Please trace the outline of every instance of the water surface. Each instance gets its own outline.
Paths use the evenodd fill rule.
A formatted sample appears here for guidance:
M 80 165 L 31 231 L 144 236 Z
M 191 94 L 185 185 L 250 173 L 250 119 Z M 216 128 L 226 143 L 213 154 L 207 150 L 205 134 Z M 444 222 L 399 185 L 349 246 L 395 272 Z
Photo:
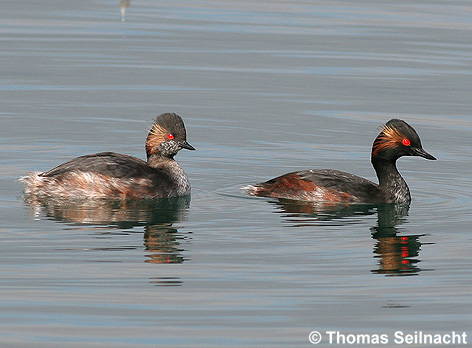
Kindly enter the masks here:
M 470 3 L 463 1 L 359 1 L 354 4 L 338 1 L 131 1 L 122 22 L 118 1 L 87 0 L 71 2 L 48 0 L 19 2 L 3 1 L 0 31 L 0 164 L 0 265 L 0 329 L 2 347 L 297 347 L 310 346 L 306 337 L 311 330 L 338 330 L 348 333 L 389 333 L 395 330 L 438 332 L 469 330 L 471 321 L 470 233 L 472 117 L 470 100 L 472 56 Z M 155 114 L 177 111 L 185 119 L 189 141 L 199 150 L 178 155 L 194 186 L 191 201 L 85 202 L 25 201 L 17 178 L 32 170 L 46 170 L 78 155 L 110 150 L 144 158 L 144 138 Z M 418 158 L 402 158 L 398 164 L 412 191 L 413 201 L 408 211 L 387 206 L 335 207 L 321 210 L 313 205 L 244 197 L 239 187 L 303 168 L 335 168 L 376 180 L 370 164 L 370 148 L 381 124 L 393 117 L 405 119 L 419 131 L 425 149 L 440 159 L 434 162 Z

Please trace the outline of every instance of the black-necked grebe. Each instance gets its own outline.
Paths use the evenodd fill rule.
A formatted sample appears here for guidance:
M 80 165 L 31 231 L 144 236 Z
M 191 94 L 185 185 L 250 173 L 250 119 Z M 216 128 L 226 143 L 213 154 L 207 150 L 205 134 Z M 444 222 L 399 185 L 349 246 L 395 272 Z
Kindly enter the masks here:
M 393 119 L 386 123 L 373 143 L 371 157 L 371 161 L 379 181 L 379 185 L 361 177 L 341 171 L 329 169 L 307 170 L 289 173 L 265 182 L 246 187 L 247 191 L 250 195 L 321 202 L 356 203 L 409 203 L 411 198 L 408 186 L 396 168 L 396 160 L 403 156 L 419 156 L 432 160 L 436 158 L 424 151 L 419 137 L 415 130 L 403 120 Z
M 186 140 L 186 130 L 181 117 L 174 113 L 166 113 L 157 117 L 146 139 L 147 162 L 137 158 L 127 155 L 110 152 L 106 152 L 82 156 L 60 165 L 44 173 L 34 173 L 20 179 L 26 184 L 25 193 L 34 195 L 73 198 L 163 198 L 188 195 L 190 191 L 190 183 L 184 171 L 174 158 L 178 151 L 182 149 L 196 150 Z

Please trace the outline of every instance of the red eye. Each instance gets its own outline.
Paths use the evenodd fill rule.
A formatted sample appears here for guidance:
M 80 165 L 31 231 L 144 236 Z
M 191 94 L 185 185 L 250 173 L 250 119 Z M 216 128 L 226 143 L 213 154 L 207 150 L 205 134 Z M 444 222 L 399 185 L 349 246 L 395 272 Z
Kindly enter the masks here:
M 409 146 L 411 145 L 411 141 L 409 139 L 405 138 L 402 140 L 402 144 L 405 146 Z
M 174 139 L 174 135 L 170 133 L 168 135 L 167 133 L 167 138 L 170 140 Z

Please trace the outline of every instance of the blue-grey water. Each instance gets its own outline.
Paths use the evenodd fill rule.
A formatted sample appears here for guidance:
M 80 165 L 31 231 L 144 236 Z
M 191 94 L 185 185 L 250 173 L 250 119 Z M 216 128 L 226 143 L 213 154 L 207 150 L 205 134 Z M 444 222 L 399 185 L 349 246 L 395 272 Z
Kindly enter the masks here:
M 467 1 L 241 1 L 130 1 L 122 21 L 118 0 L 36 1 L 2 0 L 0 22 L 0 347 L 309 347 L 308 334 L 311 330 L 392 335 L 394 331 L 440 333 L 469 331 L 472 323 L 471 231 L 472 171 L 472 5 Z M 177 157 L 189 175 L 193 188 L 191 200 L 128 202 L 86 202 L 25 201 L 18 178 L 28 172 L 46 170 L 79 155 L 111 150 L 144 158 L 144 140 L 154 116 L 164 112 L 178 112 L 186 121 L 188 139 L 199 151 L 182 151 Z M 387 206 L 343 207 L 322 212 L 314 206 L 245 197 L 239 187 L 295 170 L 313 168 L 335 168 L 376 180 L 370 161 L 370 148 L 380 125 L 392 117 L 405 119 L 418 130 L 425 149 L 440 159 L 402 158 L 398 164 L 412 191 L 413 200 L 409 212 L 397 212 Z M 331 346 L 325 336 L 320 346 Z M 383 347 L 397 347 L 391 340 Z

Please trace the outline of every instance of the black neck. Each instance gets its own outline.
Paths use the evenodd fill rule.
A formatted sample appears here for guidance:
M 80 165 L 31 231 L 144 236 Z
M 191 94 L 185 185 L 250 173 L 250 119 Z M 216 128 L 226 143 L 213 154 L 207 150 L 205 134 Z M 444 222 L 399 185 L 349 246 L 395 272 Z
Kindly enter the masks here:
M 149 166 L 156 168 L 166 164 L 167 163 L 172 162 L 175 160 L 173 158 L 165 156 L 160 155 L 162 154 L 157 153 L 156 154 L 148 155 L 147 158 L 147 162 Z
M 390 200 L 395 203 L 402 203 L 411 201 L 408 185 L 398 171 L 396 165 L 396 160 L 387 160 L 373 157 L 371 160 L 373 166 L 376 172 L 379 182 L 379 189 L 385 193 Z

